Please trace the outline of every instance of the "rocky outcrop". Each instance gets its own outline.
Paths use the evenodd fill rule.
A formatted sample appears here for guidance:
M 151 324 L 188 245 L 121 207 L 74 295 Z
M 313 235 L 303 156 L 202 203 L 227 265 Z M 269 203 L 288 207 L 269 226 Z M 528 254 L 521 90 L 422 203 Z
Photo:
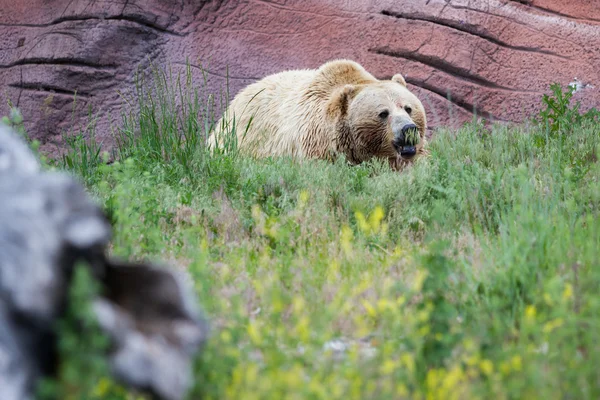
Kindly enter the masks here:
M 2 95 L 23 111 L 29 133 L 43 141 L 44 149 L 51 150 L 61 144 L 60 133 L 88 123 L 89 108 L 97 113 L 97 137 L 110 143 L 110 122 L 118 120 L 120 111 L 128 107 L 120 94 L 133 90 L 135 72 L 148 70 L 151 63 L 180 69 L 189 60 L 197 84 L 207 93 L 224 93 L 227 73 L 229 77 L 229 99 L 242 87 L 270 73 L 293 68 L 315 68 L 330 59 L 341 57 L 355 59 L 380 78 L 401 72 L 426 105 L 431 127 L 459 124 L 471 118 L 472 113 L 504 121 L 519 121 L 539 110 L 541 97 L 553 81 L 566 85 L 578 78 L 584 83 L 575 97 L 587 108 L 598 104 L 600 96 L 600 4 L 593 0 L 566 2 L 555 0 L 230 0 L 163 1 L 159 0 L 54 1 L 50 7 L 44 0 L 10 2 L 0 15 L 0 84 Z M 207 75 L 205 86 L 201 66 Z
M 68 293 L 76 263 L 84 262 L 100 287 L 100 292 L 94 300 L 93 310 L 102 329 L 111 340 L 112 344 L 106 355 L 113 374 L 118 380 L 137 389 L 151 393 L 159 399 L 170 400 L 182 399 L 192 384 L 191 362 L 207 338 L 208 330 L 206 321 L 197 306 L 195 296 L 190 284 L 174 271 L 147 264 L 126 264 L 105 255 L 111 232 L 111 226 L 100 208 L 90 199 L 82 185 L 64 173 L 40 171 L 39 164 L 24 142 L 6 126 L 0 123 L 0 356 L 0 398 L 4 400 L 31 400 L 41 378 L 55 376 L 60 360 L 56 327 L 69 305 Z

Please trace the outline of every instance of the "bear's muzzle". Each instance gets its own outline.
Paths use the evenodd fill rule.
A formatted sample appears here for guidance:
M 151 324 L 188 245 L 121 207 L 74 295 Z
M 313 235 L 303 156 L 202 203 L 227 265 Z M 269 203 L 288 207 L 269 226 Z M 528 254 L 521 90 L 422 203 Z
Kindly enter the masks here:
M 392 143 L 396 151 L 404 158 L 410 158 L 417 154 L 417 150 L 415 146 L 419 143 L 420 135 L 417 126 L 413 123 L 407 123 L 407 124 L 395 126 L 392 128 L 394 135 L 394 139 Z

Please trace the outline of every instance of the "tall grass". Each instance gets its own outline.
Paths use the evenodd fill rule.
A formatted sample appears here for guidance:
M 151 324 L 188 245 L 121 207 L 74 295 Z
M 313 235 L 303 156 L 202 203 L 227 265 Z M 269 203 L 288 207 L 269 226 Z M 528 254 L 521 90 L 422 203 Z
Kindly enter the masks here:
M 209 153 L 203 143 L 215 120 L 210 111 L 212 100 L 193 89 L 188 71 L 183 77 L 161 72 L 152 91 L 141 81 L 135 99 L 140 109 L 124 115 L 116 161 L 109 165 L 101 163 L 86 178 L 91 191 L 110 209 L 116 225 L 112 252 L 125 257 L 158 257 L 188 271 L 196 286 L 201 303 L 213 321 L 215 334 L 196 365 L 196 383 L 189 398 L 222 399 L 350 399 L 597 398 L 600 394 L 600 312 L 597 294 L 600 287 L 600 163 L 600 129 L 595 111 L 582 115 L 559 86 L 552 86 L 553 94 L 542 99 L 545 107 L 538 120 L 522 126 L 487 126 L 476 121 L 457 130 L 440 130 L 430 143 L 432 155 L 399 174 L 377 160 L 351 168 L 343 162 L 294 162 L 285 158 L 253 160 L 232 151 Z M 83 169 L 66 165 L 79 173 Z

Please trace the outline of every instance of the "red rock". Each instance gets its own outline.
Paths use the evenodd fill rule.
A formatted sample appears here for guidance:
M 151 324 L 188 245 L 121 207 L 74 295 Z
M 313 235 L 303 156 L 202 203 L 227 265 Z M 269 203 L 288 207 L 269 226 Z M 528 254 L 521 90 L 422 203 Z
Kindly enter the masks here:
M 204 87 L 200 64 L 206 69 L 208 80 L 203 92 L 223 93 L 228 69 L 230 98 L 244 86 L 270 73 L 293 68 L 314 68 L 333 58 L 349 58 L 358 61 L 377 77 L 389 77 L 400 71 L 426 106 L 431 128 L 459 124 L 470 119 L 473 112 L 488 118 L 518 122 L 540 110 L 542 96 L 554 81 L 566 86 L 576 78 L 595 86 L 580 90 L 576 95 L 585 108 L 596 106 L 600 99 L 600 4 L 594 0 L 567 2 L 557 0 L 389 0 L 373 1 L 351 0 L 211 0 L 168 2 L 161 0 L 100 0 L 96 1 L 54 0 L 51 7 L 46 0 L 14 1 L 0 12 L 0 84 L 3 89 L 2 96 L 22 108 L 29 134 L 42 140 L 45 151 L 51 151 L 62 144 L 61 132 L 75 131 L 88 123 L 88 107 L 98 114 L 97 129 L 98 139 L 111 144 L 110 121 L 119 122 L 120 112 L 128 108 L 118 92 L 127 93 L 133 89 L 135 72 L 140 68 L 148 70 L 150 63 L 182 69 L 187 59 L 192 63 L 195 82 Z M 0 115 L 8 112 L 7 102 L 3 100 Z M 73 109 L 73 95 L 76 91 L 78 101 Z

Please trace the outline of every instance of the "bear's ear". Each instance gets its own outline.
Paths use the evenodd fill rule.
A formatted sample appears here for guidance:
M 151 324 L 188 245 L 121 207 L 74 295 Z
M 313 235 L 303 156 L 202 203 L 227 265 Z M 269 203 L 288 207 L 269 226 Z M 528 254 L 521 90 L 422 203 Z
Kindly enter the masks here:
M 347 111 L 349 103 L 359 90 L 357 86 L 349 84 L 335 90 L 331 96 L 328 102 L 327 107 L 327 114 L 334 117 L 341 116 L 345 115 Z
M 406 87 L 406 82 L 404 78 L 401 74 L 396 74 L 392 77 L 392 81 L 397 83 L 401 84 L 401 85 Z

